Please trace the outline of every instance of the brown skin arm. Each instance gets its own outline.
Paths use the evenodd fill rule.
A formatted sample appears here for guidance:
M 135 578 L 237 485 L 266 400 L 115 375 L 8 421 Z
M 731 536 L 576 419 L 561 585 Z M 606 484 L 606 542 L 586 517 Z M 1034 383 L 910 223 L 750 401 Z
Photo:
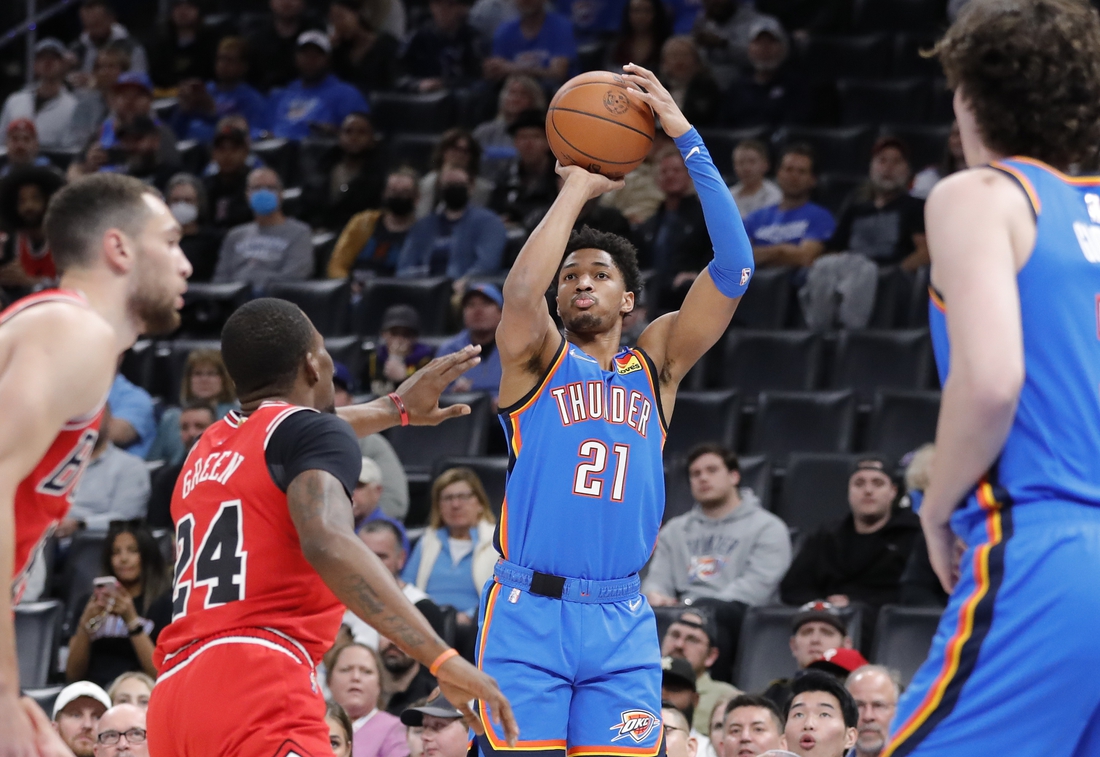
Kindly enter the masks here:
M 407 599 L 388 570 L 354 533 L 351 502 L 339 481 L 326 471 L 312 470 L 300 473 L 287 489 L 288 508 L 298 533 L 303 555 L 337 597 L 353 612 L 423 665 L 428 668 L 448 647 L 435 633 L 424 617 Z M 450 702 L 461 710 L 468 725 L 481 735 L 484 731 L 481 721 L 468 706 L 469 699 L 478 699 L 487 704 L 497 721 L 502 724 L 509 743 L 514 744 L 519 733 L 510 706 L 494 680 L 459 657 L 452 657 L 440 667 L 437 677 L 441 690 Z

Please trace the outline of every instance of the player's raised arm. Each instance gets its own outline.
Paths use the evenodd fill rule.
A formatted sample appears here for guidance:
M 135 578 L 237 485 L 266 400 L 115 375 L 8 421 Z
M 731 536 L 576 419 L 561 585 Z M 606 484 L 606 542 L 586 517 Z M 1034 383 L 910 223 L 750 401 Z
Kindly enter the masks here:
M 670 94 L 653 73 L 639 66 L 630 64 L 624 67 L 624 77 L 659 117 L 663 129 L 675 142 L 682 155 L 699 197 L 708 231 L 714 248 L 714 258 L 695 280 L 678 312 L 669 314 L 654 321 L 639 338 L 639 345 L 657 362 L 663 383 L 675 387 L 692 366 L 715 344 L 725 331 L 754 271 L 754 258 L 751 244 L 735 204 L 702 139 L 684 116 Z

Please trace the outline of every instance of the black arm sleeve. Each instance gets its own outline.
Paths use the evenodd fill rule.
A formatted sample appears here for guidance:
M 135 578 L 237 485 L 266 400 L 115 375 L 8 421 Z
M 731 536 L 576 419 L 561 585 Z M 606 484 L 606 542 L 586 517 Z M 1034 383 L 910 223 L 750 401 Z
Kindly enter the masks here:
M 346 422 L 332 414 L 303 410 L 292 414 L 285 418 L 271 435 L 265 454 L 267 466 L 273 481 L 284 492 L 298 475 L 308 470 L 320 470 L 330 473 L 340 481 L 350 498 L 357 484 L 362 464 L 362 454 L 352 429 Z

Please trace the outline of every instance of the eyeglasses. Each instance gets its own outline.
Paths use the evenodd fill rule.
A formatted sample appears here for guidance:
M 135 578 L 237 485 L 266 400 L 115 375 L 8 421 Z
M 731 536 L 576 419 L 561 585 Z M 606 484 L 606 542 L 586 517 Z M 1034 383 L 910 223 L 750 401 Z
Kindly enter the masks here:
M 468 492 L 466 493 L 459 493 L 444 495 L 440 497 L 440 503 L 461 502 L 467 502 L 477 497 L 473 492 Z
M 106 746 L 117 745 L 122 737 L 125 737 L 129 744 L 140 744 L 146 741 L 147 734 L 146 729 L 140 728 L 132 728 L 123 732 L 113 730 L 106 731 L 98 735 L 97 740 L 99 744 Z

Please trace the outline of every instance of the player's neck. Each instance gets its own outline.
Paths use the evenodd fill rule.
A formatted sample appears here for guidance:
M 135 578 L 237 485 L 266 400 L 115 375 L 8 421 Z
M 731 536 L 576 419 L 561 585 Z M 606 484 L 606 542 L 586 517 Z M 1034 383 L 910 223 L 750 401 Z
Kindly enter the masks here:
M 313 409 L 313 394 L 309 388 L 296 386 L 289 391 L 276 394 L 266 393 L 256 396 L 248 396 L 240 398 L 240 411 L 242 415 L 247 416 L 254 412 L 265 402 L 279 402 Z
M 115 333 L 117 346 L 120 353 L 132 346 L 142 330 L 142 326 L 129 312 L 126 280 L 113 275 L 108 271 L 100 269 L 91 270 L 79 269 L 71 269 L 62 276 L 59 283 L 60 288 L 80 292 L 94 311 L 107 321 Z
M 566 340 L 578 347 L 589 356 L 596 359 L 604 370 L 611 370 L 614 356 L 620 351 L 621 331 L 621 319 L 609 331 L 593 334 L 577 333 L 566 330 Z

